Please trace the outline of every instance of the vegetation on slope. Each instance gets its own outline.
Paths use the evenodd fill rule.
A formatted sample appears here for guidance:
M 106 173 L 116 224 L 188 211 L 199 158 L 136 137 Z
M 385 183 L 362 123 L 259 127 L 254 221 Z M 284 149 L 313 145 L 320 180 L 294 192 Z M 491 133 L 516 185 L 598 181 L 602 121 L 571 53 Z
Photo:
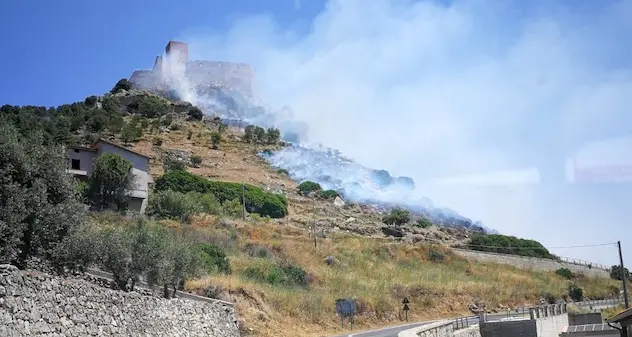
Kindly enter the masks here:
M 557 257 L 549 252 L 544 246 L 535 240 L 523 239 L 512 236 L 501 235 L 497 234 L 492 234 L 488 235 L 477 235 L 472 238 L 470 243 L 466 247 L 466 248 L 475 250 L 507 254 L 552 259 L 557 259 Z

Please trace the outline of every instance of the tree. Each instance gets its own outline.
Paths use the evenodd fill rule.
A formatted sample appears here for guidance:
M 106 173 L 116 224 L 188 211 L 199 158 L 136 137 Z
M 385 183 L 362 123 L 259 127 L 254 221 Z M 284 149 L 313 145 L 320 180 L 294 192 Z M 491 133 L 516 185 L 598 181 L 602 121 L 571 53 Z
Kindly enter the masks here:
M 221 134 L 218 132 L 214 132 L 211 134 L 212 148 L 216 150 L 217 150 L 222 140 Z
M 127 193 L 135 188 L 135 180 L 132 171 L 132 164 L 126 159 L 116 154 L 111 154 L 107 153 L 96 158 L 93 167 L 93 171 L 89 181 L 88 195 L 93 204 L 101 209 L 107 208 L 112 204 L 116 205 L 119 210 L 123 210 L 127 208 L 127 204 L 129 197 Z
M 262 127 L 256 126 L 254 128 L 254 136 L 255 142 L 260 143 L 265 142 L 266 138 L 266 131 Z
M 616 280 L 617 280 L 621 281 L 622 279 L 621 269 L 620 265 L 612 265 L 610 271 L 610 277 Z M 629 270 L 626 268 L 624 268 L 625 275 L 627 280 L 631 280 L 630 275 L 631 277 Z
M 390 213 L 384 216 L 382 220 L 385 224 L 393 226 L 400 226 L 409 222 L 410 220 L 410 212 L 407 210 L 399 208 L 394 208 L 396 209 L 392 209 Z
M 127 91 L 131 90 L 132 87 L 131 82 L 124 78 L 122 78 L 117 82 L 111 91 L 111 93 L 116 93 L 122 90 L 126 90 Z
M 26 261 L 33 256 L 49 257 L 54 251 L 55 247 L 71 231 L 81 223 L 83 209 L 76 197 L 76 189 L 74 179 L 66 173 L 67 161 L 65 152 L 57 145 L 45 146 L 42 134 L 36 133 L 26 137 L 22 135 L 11 124 L 1 123 L 0 128 L 0 261 L 12 262 L 22 268 L 26 267 Z
M 88 106 L 94 106 L 96 103 L 98 99 L 97 96 L 91 95 L 93 96 L 86 97 L 84 101 L 85 105 Z
M 137 110 L 140 115 L 151 118 L 158 117 L 165 115 L 171 111 L 171 108 L 169 104 L 165 99 L 154 96 L 146 96 L 139 99 L 137 103 Z
M 176 171 L 186 171 L 187 166 L 185 162 L 179 159 L 174 155 L 170 153 L 167 153 L 163 158 L 163 168 L 165 172 Z
M 277 144 L 280 139 L 280 133 L 279 129 L 275 128 L 268 128 L 266 132 L 266 139 L 268 144 Z

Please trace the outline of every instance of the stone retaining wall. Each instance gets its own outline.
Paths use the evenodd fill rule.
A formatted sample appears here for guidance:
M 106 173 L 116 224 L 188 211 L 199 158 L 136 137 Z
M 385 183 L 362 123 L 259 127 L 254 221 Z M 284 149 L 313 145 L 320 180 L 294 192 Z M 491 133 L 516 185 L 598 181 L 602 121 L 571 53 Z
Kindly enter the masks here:
M 11 265 L 0 265 L 0 336 L 44 335 L 49 336 L 194 336 L 239 337 L 236 314 L 231 305 L 183 299 L 165 299 L 157 297 L 111 290 L 84 280 L 57 277 L 37 272 L 23 272 Z
M 563 262 L 559 262 L 554 260 L 503 254 L 470 250 L 466 250 L 453 248 L 454 253 L 464 257 L 473 259 L 478 261 L 512 265 L 518 268 L 538 270 L 541 271 L 554 271 L 560 268 L 566 268 L 575 273 L 582 273 L 588 276 L 609 278 L 609 271 L 600 268 Z

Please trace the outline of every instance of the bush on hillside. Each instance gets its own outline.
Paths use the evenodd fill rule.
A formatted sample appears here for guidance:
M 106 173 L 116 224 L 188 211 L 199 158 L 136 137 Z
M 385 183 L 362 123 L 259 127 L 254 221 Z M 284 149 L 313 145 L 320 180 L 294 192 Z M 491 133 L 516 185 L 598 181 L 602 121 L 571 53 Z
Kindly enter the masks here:
M 340 194 L 335 190 L 323 190 L 317 192 L 317 197 L 323 199 L 327 199 L 327 200 L 331 199 L 335 199 L 336 197 L 340 197 Z
M 193 215 L 201 213 L 213 214 L 218 215 L 221 211 L 221 206 L 214 196 L 210 194 L 204 194 L 197 192 L 190 192 L 184 193 L 168 190 L 154 192 L 150 197 L 146 213 L 151 216 L 162 218 L 174 219 L 183 222 L 188 222 Z
M 267 270 L 262 270 L 261 268 L 251 267 L 246 268 L 243 272 L 244 276 L 257 282 L 268 283 L 274 286 L 290 286 L 308 287 L 309 283 L 309 277 L 307 272 L 299 266 L 295 265 L 288 265 L 281 267 L 275 265 Z
M 145 117 L 151 118 L 160 117 L 167 114 L 171 111 L 171 107 L 167 101 L 161 98 L 154 96 L 144 96 L 139 98 L 135 105 L 130 105 L 131 108 L 137 110 L 137 113 Z
M 242 192 L 242 184 L 229 182 L 214 181 L 183 171 L 170 171 L 157 179 L 155 183 L 155 189 L 158 191 L 171 190 L 184 193 L 189 192 L 209 193 L 214 195 L 219 202 L 223 203 L 234 199 L 241 200 Z M 287 213 L 287 201 L 284 196 L 265 192 L 259 188 L 248 184 L 243 184 L 244 191 L 246 210 L 252 213 L 256 213 L 273 218 L 279 218 L 284 217 Z
M 230 217 L 237 218 L 242 218 L 243 216 L 243 205 L 241 201 L 241 200 L 236 198 L 236 199 L 224 201 L 222 204 L 222 213 Z
M 130 144 L 130 143 L 138 141 L 142 135 L 142 131 L 140 127 L 132 121 L 128 123 L 122 128 L 121 133 L 121 141 L 126 144 Z
M 190 157 L 191 163 L 191 165 L 194 167 L 200 167 L 200 166 L 202 163 L 202 158 L 198 155 L 193 155 Z
M 222 138 L 221 134 L 218 132 L 213 132 L 211 135 L 211 137 L 212 149 L 216 150 L 218 149 L 220 144 L 221 144 Z
M 231 274 L 232 272 L 229 261 L 227 255 L 223 249 L 213 244 L 207 243 L 199 243 L 194 246 L 199 255 L 200 261 L 203 267 L 209 272 L 216 273 Z
M 277 172 L 279 174 L 285 175 L 289 176 L 289 172 L 285 169 L 278 169 Z
M 194 106 L 190 108 L 188 112 L 189 119 L 194 120 L 202 120 L 204 116 L 203 112 L 197 107 Z
M 93 95 L 91 96 L 86 97 L 84 101 L 85 105 L 89 106 L 93 106 L 97 103 L 98 97 Z
M 583 297 L 583 289 L 574 283 L 569 285 L 568 292 L 569 297 L 575 302 L 582 301 Z
M 280 138 L 280 133 L 279 129 L 275 128 L 268 128 L 266 131 L 265 139 L 266 139 L 267 144 L 276 144 L 279 142 Z
M 393 208 L 389 214 L 385 215 L 382 219 L 383 223 L 393 226 L 400 226 L 409 222 L 410 220 L 410 212 L 407 210 L 399 208 Z
M 111 91 L 111 93 L 116 93 L 122 90 L 126 90 L 127 91 L 131 90 L 132 86 L 131 82 L 125 78 L 122 78 L 117 82 Z
M 467 246 L 468 249 L 515 255 L 553 259 L 557 258 L 552 254 L 541 244 L 534 240 L 522 239 L 512 236 L 508 236 L 496 234 L 484 235 L 483 233 L 472 237 L 471 241 Z
M 311 193 L 312 192 L 314 192 L 322 190 L 322 187 L 318 183 L 310 181 L 305 181 L 300 184 L 296 187 L 301 195 L 307 195 Z
M 432 226 L 433 225 L 431 221 L 427 218 L 423 217 L 418 219 L 417 220 L 414 224 L 415 227 L 424 228 L 428 228 Z
M 620 265 L 612 265 L 610 269 L 610 277 L 613 279 L 621 281 L 622 280 L 622 276 L 621 269 Z M 624 267 L 624 272 L 628 281 L 631 281 L 630 273 L 628 269 Z
M 574 276 L 574 274 L 567 268 L 560 268 L 555 271 L 555 272 L 557 275 L 568 280 L 572 279 Z
M 165 172 L 176 171 L 186 171 L 187 167 L 186 163 L 182 160 L 178 159 L 174 154 L 168 153 L 163 157 L 163 169 Z

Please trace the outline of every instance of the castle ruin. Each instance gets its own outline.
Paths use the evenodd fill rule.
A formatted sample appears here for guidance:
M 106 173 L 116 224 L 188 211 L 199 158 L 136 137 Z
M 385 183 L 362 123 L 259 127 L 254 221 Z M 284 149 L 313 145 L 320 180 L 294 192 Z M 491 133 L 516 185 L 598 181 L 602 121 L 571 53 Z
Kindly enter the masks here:
M 188 43 L 176 41 L 169 41 L 165 49 L 164 56 L 157 56 L 152 69 L 148 70 L 135 70 L 129 79 L 134 89 L 157 91 L 170 91 L 174 86 L 174 81 L 186 81 L 189 86 L 195 88 L 213 86 L 223 86 L 238 90 L 248 95 L 252 95 L 252 81 L 254 72 L 251 66 L 243 63 L 223 62 L 200 60 L 189 60 Z

